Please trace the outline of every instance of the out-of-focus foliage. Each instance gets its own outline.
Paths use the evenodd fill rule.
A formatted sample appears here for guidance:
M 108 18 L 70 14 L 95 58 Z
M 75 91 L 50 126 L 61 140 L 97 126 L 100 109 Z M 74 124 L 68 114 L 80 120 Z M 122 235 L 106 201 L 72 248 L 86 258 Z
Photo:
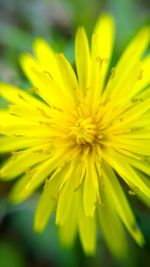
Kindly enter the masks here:
M 42 36 L 48 40 L 57 51 L 63 51 L 70 60 L 74 63 L 73 48 L 73 40 L 75 31 L 78 25 L 84 25 L 89 36 L 98 16 L 103 12 L 110 12 L 115 16 L 117 30 L 116 35 L 116 42 L 112 66 L 116 62 L 124 47 L 133 35 L 142 25 L 150 23 L 150 1 L 148 0 L 62 0 L 0 0 L 0 80 L 18 85 L 24 88 L 28 88 L 28 84 L 20 68 L 18 59 L 21 52 L 32 50 L 32 43 L 35 37 Z M 46 231 L 40 235 L 35 234 L 32 229 L 33 219 L 33 211 L 35 208 L 37 195 L 36 196 L 20 206 L 12 206 L 7 200 L 7 195 L 10 190 L 11 184 L 7 184 L 0 182 L 0 267 L 81 267 L 96 267 L 100 266 L 113 267 L 150 267 L 150 211 L 143 205 L 134 196 L 130 196 L 133 209 L 146 238 L 146 244 L 144 248 L 140 249 L 129 239 L 131 249 L 129 257 L 125 262 L 116 262 L 109 254 L 100 236 L 97 254 L 94 258 L 85 257 L 81 249 L 79 241 L 77 240 L 74 248 L 70 250 L 63 249 L 59 243 L 56 232 L 53 222 L 50 223 Z M 6 108 L 7 104 L 4 100 L 0 99 L 0 107 Z M 1 162 L 6 158 L 3 156 Z

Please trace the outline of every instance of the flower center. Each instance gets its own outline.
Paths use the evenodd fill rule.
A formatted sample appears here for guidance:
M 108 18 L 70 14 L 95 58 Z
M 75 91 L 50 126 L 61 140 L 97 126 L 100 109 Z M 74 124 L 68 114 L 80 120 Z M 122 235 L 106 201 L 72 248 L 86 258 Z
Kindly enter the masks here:
M 97 133 L 97 129 L 96 125 L 92 119 L 91 117 L 88 118 L 80 119 L 76 122 L 75 126 L 71 127 L 72 131 L 72 133 L 75 137 L 77 145 L 78 144 L 93 144 L 95 142 Z

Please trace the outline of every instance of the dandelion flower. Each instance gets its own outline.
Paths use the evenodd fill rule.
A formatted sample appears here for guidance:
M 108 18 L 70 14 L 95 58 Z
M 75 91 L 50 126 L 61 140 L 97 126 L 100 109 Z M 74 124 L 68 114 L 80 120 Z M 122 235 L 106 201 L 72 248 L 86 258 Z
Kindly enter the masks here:
M 11 200 L 17 203 L 27 199 L 41 184 L 45 184 L 37 206 L 34 226 L 36 231 L 41 232 L 46 226 L 52 214 L 55 213 L 56 222 L 58 226 L 61 239 L 66 245 L 71 245 L 78 233 L 84 250 L 88 254 L 95 254 L 99 226 L 108 247 L 115 256 L 122 257 L 127 253 L 128 249 L 124 225 L 138 245 L 143 245 L 144 239 L 133 214 L 123 189 L 122 182 L 126 183 L 131 194 L 135 194 L 142 199 L 145 203 L 150 204 L 150 182 L 148 177 L 150 173 L 150 89 L 149 85 L 150 79 L 150 55 L 143 56 L 148 45 L 150 32 L 148 28 L 141 29 L 125 50 L 118 63 L 109 75 L 108 70 L 112 52 L 114 39 L 114 25 L 113 18 L 108 15 L 102 15 L 98 21 L 94 30 L 90 47 L 85 31 L 82 27 L 77 30 L 75 41 L 75 55 L 76 73 L 63 54 L 55 53 L 51 47 L 42 39 L 36 39 L 33 45 L 34 55 L 28 54 L 21 55 L 21 63 L 23 70 L 33 85 L 31 92 L 26 92 L 12 85 L 0 83 L 0 93 L 3 98 L 7 99 L 10 104 L 7 110 L 0 110 L 0 153 L 11 152 L 11 156 L 3 165 L 0 171 L 0 178 L 5 181 L 19 177 L 10 195 Z

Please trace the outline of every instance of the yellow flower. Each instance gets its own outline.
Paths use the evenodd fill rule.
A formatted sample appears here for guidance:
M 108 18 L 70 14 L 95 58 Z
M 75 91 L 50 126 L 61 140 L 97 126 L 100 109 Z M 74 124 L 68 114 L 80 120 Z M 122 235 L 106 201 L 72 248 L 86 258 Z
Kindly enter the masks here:
M 131 194 L 137 194 L 145 203 L 150 204 L 150 182 L 148 178 L 150 174 L 150 89 L 149 85 L 150 79 L 150 54 L 142 58 L 148 44 L 150 32 L 148 28 L 143 28 L 135 37 L 124 52 L 115 69 L 113 68 L 110 75 L 107 75 L 113 47 L 114 35 L 114 22 L 111 16 L 103 15 L 98 21 L 93 34 L 90 48 L 84 28 L 77 29 L 75 44 L 75 59 L 77 75 L 68 61 L 63 54 L 55 53 L 49 45 L 42 39 L 37 39 L 33 46 L 35 55 L 26 54 L 21 57 L 21 64 L 25 73 L 33 85 L 32 95 L 14 86 L 0 83 L 0 94 L 10 102 L 8 110 L 0 110 L 0 153 L 12 152 L 12 155 L 0 170 L 1 179 L 7 181 L 21 175 L 11 193 L 10 198 L 15 202 L 21 202 L 31 195 L 44 182 L 44 188 L 37 207 L 34 226 L 36 231 L 43 231 L 53 211 L 56 213 L 56 223 L 59 227 L 61 240 L 68 245 L 72 244 L 78 232 L 84 251 L 88 254 L 93 254 L 96 249 L 98 224 L 108 246 L 114 255 L 122 257 L 127 253 L 128 248 L 124 226 L 140 246 L 145 242 L 120 183 L 123 181 L 129 186 Z

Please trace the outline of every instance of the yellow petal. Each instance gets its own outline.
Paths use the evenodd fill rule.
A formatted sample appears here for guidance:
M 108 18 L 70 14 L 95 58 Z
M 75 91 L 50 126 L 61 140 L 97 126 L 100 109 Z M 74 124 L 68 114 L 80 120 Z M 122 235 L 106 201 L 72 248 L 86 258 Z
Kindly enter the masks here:
M 67 102 L 65 98 L 65 96 L 61 90 L 57 85 L 56 83 L 52 78 L 50 74 L 50 73 L 44 71 L 34 58 L 29 54 L 24 54 L 20 59 L 21 64 L 24 71 L 27 76 L 33 84 L 37 89 L 37 93 L 48 103 L 50 107 L 54 105 L 55 106 L 59 108 L 65 107 L 65 104 L 67 107 Z M 62 100 L 63 98 L 63 102 Z
M 32 191 L 25 191 L 25 188 L 27 184 L 28 184 L 30 180 L 30 176 L 25 174 L 25 175 L 20 178 L 19 179 L 15 184 L 13 188 L 9 194 L 9 198 L 11 202 L 16 203 L 16 204 L 21 202 L 25 200 L 27 198 L 32 194 L 34 190 Z
M 82 202 L 82 193 L 81 191 L 82 190 L 78 191 L 78 229 L 82 245 L 84 250 L 87 255 L 91 255 L 95 254 L 97 237 L 96 220 L 97 219 L 93 216 L 92 218 L 86 216 L 84 210 Z
M 39 164 L 35 167 L 27 172 L 27 174 L 17 182 L 12 191 L 10 195 L 10 199 L 14 202 L 17 203 L 22 201 L 29 197 L 37 188 L 40 185 L 44 182 L 57 167 L 60 163 L 58 156 L 55 156 L 45 161 L 41 164 L 42 163 Z
M 131 72 L 132 74 L 133 67 L 137 61 L 137 63 L 138 63 L 142 56 L 149 42 L 150 35 L 150 31 L 149 28 L 145 28 L 141 29 L 128 46 L 122 56 L 117 65 L 115 70 L 115 74 L 112 85 L 113 90 L 112 92 L 112 96 L 116 96 L 120 90 L 120 86 L 126 83 L 128 79 L 128 76 Z
M 144 239 L 140 230 L 137 224 L 133 214 L 130 208 L 129 204 L 121 187 L 117 179 L 115 174 L 111 168 L 107 165 L 105 163 L 104 168 L 103 177 L 103 181 L 104 189 L 105 187 L 107 192 L 106 192 L 109 196 L 112 203 L 112 206 L 116 211 L 133 237 L 139 244 L 139 245 L 143 245 L 144 241 Z
M 123 258 L 127 257 L 128 253 L 128 246 L 125 232 L 122 224 L 121 221 L 113 209 L 110 202 L 106 202 L 106 198 L 105 200 L 105 205 L 100 205 L 98 211 L 98 216 L 100 224 L 100 227 L 106 243 L 108 247 L 114 256 L 118 258 Z
M 77 96 L 78 84 L 76 76 L 74 71 L 71 65 L 68 61 L 63 54 L 57 54 L 57 60 L 60 71 L 62 77 L 62 81 L 61 88 L 62 86 L 64 87 L 63 91 L 66 91 L 66 94 L 71 97 L 74 101 L 77 101 Z
M 94 32 L 95 37 L 92 43 L 92 59 L 95 60 L 96 58 L 101 60 L 102 64 L 101 75 L 101 81 L 98 82 L 101 83 L 101 88 L 102 88 L 107 72 L 111 58 L 114 42 L 114 30 L 115 32 L 114 25 L 114 21 L 112 16 L 105 14 L 101 16 L 100 17 L 96 25 Z
M 145 57 L 143 61 L 142 59 L 141 66 L 141 75 L 140 75 L 138 80 L 134 88 L 131 93 L 131 97 L 138 93 L 139 91 L 143 89 L 150 84 L 150 55 L 149 55 Z
M 60 130 L 52 128 L 51 126 L 51 122 L 47 123 L 41 122 L 37 123 L 33 121 L 27 120 L 24 118 L 20 118 L 16 116 L 10 115 L 6 113 L 5 115 L 4 113 L 2 117 L 0 113 L 0 117 L 2 120 L 2 125 L 0 128 L 0 134 L 3 134 L 11 136 L 15 136 L 22 137 L 20 136 L 39 138 L 45 138 L 45 143 L 47 143 L 49 138 L 49 142 L 50 142 L 50 138 L 56 136 L 54 137 L 62 136 L 63 133 L 60 134 Z
M 133 192 L 135 191 L 130 191 L 128 192 L 132 194 L 132 192 L 134 196 L 134 194 L 137 195 L 149 208 L 150 206 L 150 195 L 148 196 L 143 193 L 143 192 L 136 190 L 138 191 Z M 148 176 L 137 170 L 134 171 L 140 176 L 140 177 L 146 185 L 150 188 L 150 181 L 149 176 Z
M 38 147 L 38 145 L 36 149 L 30 149 L 20 152 L 16 152 L 4 165 L 1 169 L 0 171 L 1 179 L 4 180 L 8 180 L 12 179 L 21 174 L 27 170 L 32 166 L 47 159 L 47 158 L 51 156 L 45 153 L 44 152 L 44 146 Z M 41 152 L 42 150 L 42 154 Z
M 59 86 L 61 86 L 62 81 L 61 78 L 61 74 L 58 67 L 57 62 L 56 55 L 52 48 L 46 41 L 41 38 L 37 38 L 39 39 L 36 39 L 33 45 L 33 48 L 36 56 L 40 64 L 44 71 L 45 71 L 49 72 L 52 77 Z
M 133 168 L 129 165 L 128 164 L 124 158 L 122 157 L 120 153 L 116 152 L 111 149 L 107 149 L 107 153 L 106 151 L 104 152 L 103 150 L 103 157 L 115 170 L 127 183 L 128 185 L 128 181 L 133 187 L 133 188 L 137 188 L 137 190 L 142 191 L 145 195 L 149 197 L 150 193 L 150 189 L 144 182 L 136 173 Z
M 43 102 L 34 97 L 17 87 L 9 84 L 5 84 L 2 82 L 0 82 L 0 95 L 6 99 L 11 103 L 18 105 L 20 105 L 27 108 L 33 108 L 33 107 L 48 115 L 49 115 L 50 110 L 49 109 Z
M 104 78 L 104 67 L 106 70 L 106 63 L 108 66 L 108 60 L 105 59 L 105 60 L 100 57 L 98 52 L 99 50 L 99 36 L 98 36 L 95 34 L 93 34 L 92 39 L 92 55 L 91 72 L 91 76 L 90 87 L 88 91 L 87 92 L 89 104 L 91 105 L 92 109 L 92 110 L 96 110 L 98 105 L 100 101 L 100 96 L 102 92 L 103 88 Z
M 79 85 L 83 93 L 85 93 L 89 87 L 91 72 L 91 61 L 89 49 L 89 45 L 85 30 L 81 27 L 82 28 L 78 28 L 76 35 L 75 44 L 75 58 L 77 73 L 78 75 Z
M 32 104 L 30 107 L 28 106 L 18 104 L 14 104 L 9 106 L 9 110 L 8 111 L 10 115 L 14 115 L 18 117 L 20 117 L 26 120 L 37 122 L 43 122 L 43 124 L 46 123 L 50 123 L 50 117 L 52 112 L 49 109 L 49 113 L 39 107 L 35 108 L 34 108 Z
M 54 209 L 54 207 L 61 183 L 62 177 L 64 173 L 64 171 L 59 168 L 53 173 L 52 177 L 50 177 L 50 179 L 46 181 L 43 191 L 38 203 L 35 216 L 34 223 L 34 229 L 38 232 L 39 232 L 43 231 L 47 224 Z
M 143 156 L 143 158 L 139 160 L 135 159 L 131 157 L 123 156 L 124 158 L 128 163 L 130 165 L 143 172 L 149 176 L 150 176 L 150 169 L 149 158 L 146 157 L 148 156 Z
M 9 152 L 16 151 L 19 149 L 23 149 L 31 147 L 34 147 L 45 143 L 45 139 L 41 138 L 34 138 L 26 137 L 28 138 L 22 137 L 17 137 L 13 136 L 9 137 L 7 136 L 5 136 L 0 138 L 0 153 L 5 153 Z
M 87 168 L 85 175 L 84 185 L 83 196 L 83 202 L 85 213 L 87 217 L 93 217 L 94 215 L 96 205 L 98 200 L 99 194 L 99 189 L 97 173 L 95 167 L 96 166 L 91 163 L 92 159 L 90 159 L 88 163 Z
M 119 148 L 127 150 L 130 152 L 143 155 L 147 155 L 147 157 L 150 153 L 150 141 L 149 139 L 141 140 L 140 141 L 135 139 L 127 139 L 119 137 L 116 134 L 116 137 L 114 137 L 110 138 L 110 140 L 105 142 L 102 141 L 103 144 L 106 144 L 114 148 L 119 151 Z
M 72 162 L 68 168 L 68 169 L 64 175 L 64 176 L 61 187 L 62 187 L 58 198 L 56 216 L 56 223 L 60 225 L 63 225 L 66 221 L 67 217 L 68 219 L 68 214 L 70 213 L 71 209 L 71 204 L 75 196 L 75 192 L 73 186 L 74 182 L 72 181 L 75 175 L 74 176 L 75 170 L 75 166 Z M 63 188 L 62 186 L 63 184 Z
M 67 215 L 67 217 L 65 223 L 59 227 L 59 233 L 60 239 L 63 245 L 65 245 L 67 247 L 73 246 L 72 245 L 75 239 L 77 232 L 77 222 L 78 206 L 77 207 L 78 200 L 78 196 L 75 192 L 74 197 L 71 202 L 70 209 Z
M 74 202 L 76 201 L 72 201 L 72 212 L 69 213 L 70 216 L 69 217 L 64 224 L 59 227 L 59 234 L 60 240 L 63 246 L 67 247 L 71 247 L 72 246 L 74 241 L 77 234 L 77 227 L 76 216 Z

